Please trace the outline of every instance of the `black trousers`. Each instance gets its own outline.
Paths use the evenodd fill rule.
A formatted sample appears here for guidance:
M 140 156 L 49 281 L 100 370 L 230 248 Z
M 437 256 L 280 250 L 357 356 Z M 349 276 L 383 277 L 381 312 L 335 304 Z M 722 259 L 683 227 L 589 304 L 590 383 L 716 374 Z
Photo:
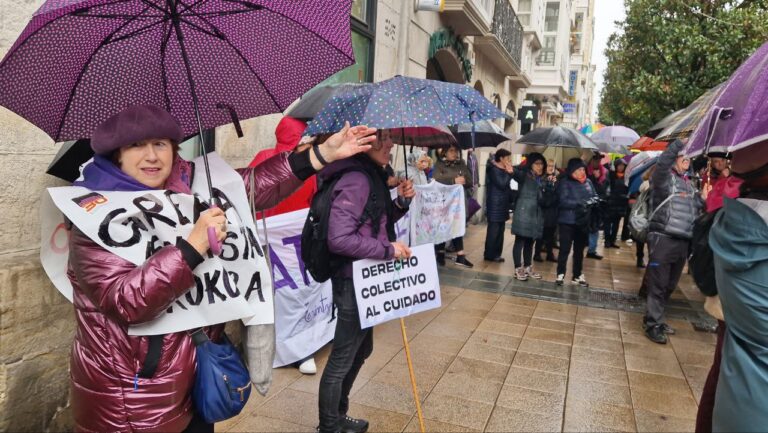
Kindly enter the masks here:
M 605 245 L 611 245 L 616 243 L 617 238 L 619 230 L 619 226 L 622 218 L 621 216 L 610 215 L 605 221 L 604 229 L 605 239 Z
M 557 226 L 544 226 L 542 238 L 536 240 L 534 250 L 536 255 L 540 254 L 543 250 L 546 254 L 548 258 L 554 255 L 553 251 L 555 242 L 555 238 L 557 230 Z
M 517 269 L 522 266 L 529 267 L 532 263 L 533 249 L 535 240 L 532 238 L 516 235 L 513 247 L 513 257 L 514 265 Z
M 504 239 L 505 222 L 488 222 L 486 236 L 484 254 L 484 258 L 491 260 L 502 256 Z
M 647 238 L 650 260 L 646 269 L 644 283 L 647 290 L 647 303 L 644 323 L 648 326 L 654 326 L 663 324 L 665 307 L 671 295 L 677 286 L 687 260 L 690 241 L 674 238 L 657 233 L 650 233 Z
M 560 224 L 559 228 L 560 248 L 558 257 L 557 274 L 565 274 L 566 272 L 568 257 L 573 248 L 572 276 L 575 278 L 581 275 L 583 269 L 584 251 L 587 245 L 589 234 L 588 230 L 573 224 Z
M 453 246 L 456 251 L 460 251 L 464 250 L 463 237 L 458 237 L 451 240 Z M 435 247 L 436 251 L 443 251 L 444 253 L 445 249 L 446 243 L 439 243 L 441 244 L 436 244 Z
M 338 420 L 346 414 L 349 407 L 349 394 L 360 369 L 373 350 L 373 328 L 361 329 L 352 279 L 342 279 L 332 278 L 334 304 L 337 309 L 337 320 L 332 349 L 322 375 L 319 390 L 319 432 L 333 432 L 338 431 Z
M 193 417 L 188 426 L 184 429 L 182 433 L 214 433 L 214 424 L 210 424 L 206 422 L 193 410 Z

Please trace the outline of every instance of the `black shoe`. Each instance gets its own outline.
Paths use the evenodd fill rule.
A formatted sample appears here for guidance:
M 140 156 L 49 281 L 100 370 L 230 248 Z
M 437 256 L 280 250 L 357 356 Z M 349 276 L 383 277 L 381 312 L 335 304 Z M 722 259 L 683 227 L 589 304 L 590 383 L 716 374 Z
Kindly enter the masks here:
M 602 260 L 603 258 L 604 257 L 596 253 L 587 253 L 586 258 L 588 258 L 598 260 Z
M 465 255 L 457 255 L 455 262 L 458 265 L 464 266 L 469 268 L 473 268 L 473 264 L 469 261 L 467 259 Z
M 533 261 L 538 262 L 542 262 L 544 261 L 540 255 L 535 255 L 534 254 Z
M 437 252 L 436 254 L 436 258 L 437 264 L 441 266 L 445 266 L 446 264 L 445 257 L 445 253 L 444 251 L 442 252 Z
M 552 262 L 557 263 L 558 261 L 557 257 L 553 255 L 549 255 L 546 257 L 546 261 L 548 262 Z
M 339 418 L 339 431 L 342 433 L 364 433 L 368 430 L 369 424 L 368 420 L 360 419 L 356 419 L 345 415 Z
M 646 267 L 643 260 L 642 259 L 638 259 L 636 263 L 637 268 L 641 268 L 642 269 Z
M 669 325 L 665 323 L 661 325 L 663 332 L 667 335 L 672 335 L 676 334 L 676 332 L 674 328 L 673 328 Z
M 646 327 L 645 330 L 645 334 L 648 339 L 655 343 L 660 344 L 667 344 L 667 338 L 665 334 L 664 335 L 663 325 L 654 325 L 656 326 Z
M 614 243 L 608 245 L 606 245 L 606 248 L 611 248 L 618 249 L 622 248 L 620 246 Z
M 504 263 L 505 261 L 506 260 L 502 257 L 497 257 L 492 259 L 486 258 L 484 256 L 484 261 L 499 263 Z

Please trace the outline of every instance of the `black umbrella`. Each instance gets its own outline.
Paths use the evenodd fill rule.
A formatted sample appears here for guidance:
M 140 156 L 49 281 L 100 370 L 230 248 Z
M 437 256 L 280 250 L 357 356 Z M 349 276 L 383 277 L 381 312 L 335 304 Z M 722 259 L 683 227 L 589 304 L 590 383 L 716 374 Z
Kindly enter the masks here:
M 553 159 L 558 167 L 564 167 L 569 159 L 574 158 L 580 158 L 585 159 L 591 157 L 591 155 L 599 151 L 597 145 L 589 138 L 577 130 L 565 127 L 558 126 L 554 127 L 547 127 L 537 128 L 521 137 L 513 146 L 512 153 L 528 154 L 534 152 L 543 153 L 546 159 Z
M 339 83 L 314 88 L 301 97 L 297 103 L 284 114 L 287 116 L 304 120 L 311 120 L 321 111 L 327 101 L 335 95 L 340 94 L 350 93 L 359 88 L 369 85 L 369 83 Z
M 482 120 L 475 122 L 475 140 L 474 147 L 496 147 L 500 144 L 506 141 L 514 140 L 513 136 L 506 133 L 500 127 L 490 120 Z M 473 148 L 472 137 L 472 123 L 464 123 L 452 128 L 460 146 L 463 149 L 469 149 Z
M 660 121 L 655 124 L 647 131 L 645 135 L 649 137 L 654 138 L 658 136 L 662 131 L 676 121 L 682 115 L 684 110 L 679 110 L 670 114 L 665 117 Z

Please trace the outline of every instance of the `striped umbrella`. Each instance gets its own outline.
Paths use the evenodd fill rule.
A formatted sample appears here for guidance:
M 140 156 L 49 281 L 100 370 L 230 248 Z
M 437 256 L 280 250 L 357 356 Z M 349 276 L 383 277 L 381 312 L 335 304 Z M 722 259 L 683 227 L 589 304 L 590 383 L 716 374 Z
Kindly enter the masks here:
M 725 83 L 721 83 L 703 94 L 680 113 L 678 117 L 655 138 L 656 141 L 672 141 L 676 139 L 686 138 L 690 136 L 718 97 L 723 89 Z
M 601 123 L 597 122 L 598 123 L 594 123 L 583 126 L 579 131 L 583 134 L 590 136 L 601 129 L 605 127 L 605 125 Z

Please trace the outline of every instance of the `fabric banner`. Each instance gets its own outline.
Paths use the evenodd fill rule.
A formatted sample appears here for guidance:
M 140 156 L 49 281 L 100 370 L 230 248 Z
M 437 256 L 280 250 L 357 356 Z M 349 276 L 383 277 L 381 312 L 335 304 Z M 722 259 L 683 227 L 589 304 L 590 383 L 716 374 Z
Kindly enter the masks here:
M 393 319 L 404 317 L 424 311 L 441 307 L 440 288 L 433 245 L 422 245 L 412 248 L 411 258 L 399 260 L 358 260 L 353 263 L 353 276 L 361 328 L 368 328 Z
M 433 181 L 428 184 L 415 186 L 416 195 L 413 199 L 408 213 L 411 236 L 411 245 L 438 244 L 464 235 L 466 230 L 464 188 L 460 185 L 444 185 Z
M 162 190 L 130 192 L 94 192 L 82 187 L 49 188 L 43 196 L 41 261 L 51 281 L 67 299 L 72 300 L 72 286 L 66 275 L 69 253 L 66 229 L 62 223 L 64 214 L 82 232 L 103 248 L 139 266 L 163 246 L 175 244 L 178 237 L 186 239 L 200 213 L 207 208 L 208 192 L 202 159 L 194 160 L 196 169 L 191 195 Z M 151 335 L 169 333 L 240 319 L 247 325 L 274 323 L 272 284 L 264 253 L 258 241 L 242 178 L 213 152 L 209 157 L 214 192 L 227 216 L 227 237 L 223 243 L 221 255 L 215 257 L 209 252 L 204 261 L 193 271 L 196 284 L 184 295 L 180 297 L 159 317 L 153 321 L 129 327 L 131 335 Z
M 258 235 L 263 245 L 268 244 L 274 284 L 276 343 L 276 354 L 273 367 L 288 365 L 301 360 L 311 355 L 333 339 L 336 323 L 335 316 L 332 315 L 332 286 L 330 280 L 323 283 L 315 282 L 305 269 L 301 256 L 301 234 L 309 209 L 298 211 L 266 218 L 266 237 L 259 221 L 257 228 L 259 231 Z

